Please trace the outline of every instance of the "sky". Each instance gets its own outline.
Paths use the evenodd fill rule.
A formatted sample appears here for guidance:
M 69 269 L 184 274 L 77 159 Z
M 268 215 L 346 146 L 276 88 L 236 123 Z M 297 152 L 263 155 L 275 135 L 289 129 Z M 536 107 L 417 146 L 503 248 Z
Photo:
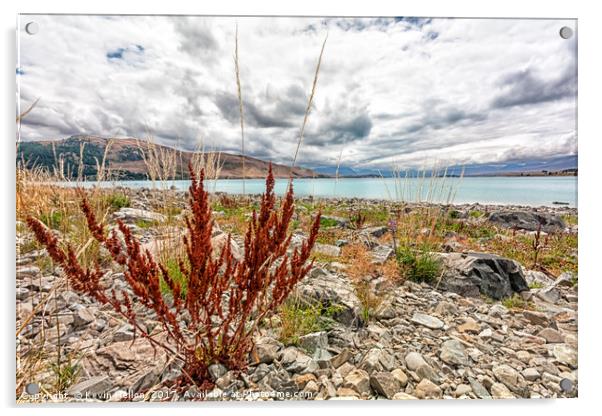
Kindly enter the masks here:
M 542 161 L 577 154 L 576 119 L 577 97 L 577 35 L 565 40 L 558 35 L 561 27 L 577 28 L 574 20 L 398 18 L 298 18 L 143 16 L 21 16 L 18 29 L 17 102 L 22 111 L 39 97 L 38 106 L 21 122 L 21 141 L 59 139 L 79 134 L 109 137 L 153 137 L 156 142 L 189 150 L 203 147 L 238 154 L 241 149 L 240 124 L 234 65 L 235 30 L 238 25 L 240 76 L 244 106 L 246 155 L 282 163 L 290 163 L 295 151 L 322 43 L 327 36 L 315 95 L 297 165 L 317 167 L 341 165 L 346 167 L 379 169 L 484 164 L 503 166 L 514 161 Z M 32 20 L 40 25 L 37 35 L 26 34 L 24 25 Z

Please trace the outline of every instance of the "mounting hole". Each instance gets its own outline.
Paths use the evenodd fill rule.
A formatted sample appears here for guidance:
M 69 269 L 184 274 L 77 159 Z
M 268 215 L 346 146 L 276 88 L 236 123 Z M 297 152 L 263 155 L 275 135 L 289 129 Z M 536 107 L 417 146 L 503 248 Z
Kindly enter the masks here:
M 572 37 L 573 35 L 573 29 L 567 26 L 565 26 L 560 29 L 559 33 L 562 39 L 568 39 Z
M 32 22 L 27 23 L 25 27 L 25 31 L 30 35 L 34 35 L 38 33 L 39 29 L 39 25 L 35 22 L 32 21 Z
M 568 392 L 572 391 L 573 387 L 574 386 L 572 381 L 566 377 L 559 382 L 561 388 L 564 392 Z
M 32 395 L 36 395 L 40 393 L 40 389 L 38 384 L 34 383 L 30 383 L 26 385 L 25 390 L 27 394 Z

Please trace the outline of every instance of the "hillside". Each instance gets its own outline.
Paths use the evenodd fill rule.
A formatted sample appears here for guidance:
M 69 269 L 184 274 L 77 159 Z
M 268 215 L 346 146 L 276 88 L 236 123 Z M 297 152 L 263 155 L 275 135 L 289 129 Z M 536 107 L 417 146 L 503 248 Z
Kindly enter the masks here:
M 108 139 L 94 136 L 73 136 L 66 139 L 51 141 L 43 141 L 21 142 L 17 152 L 17 162 L 24 161 L 27 167 L 42 167 L 52 170 L 58 165 L 58 160 L 62 158 L 64 162 L 64 174 L 68 177 L 76 177 L 79 165 L 81 143 L 85 143 L 83 155 L 83 176 L 89 179 L 95 179 L 97 172 L 97 161 L 102 161 Z M 107 155 L 106 166 L 110 171 L 113 177 L 121 180 L 142 179 L 147 179 L 147 168 L 140 149 L 148 150 L 146 142 L 132 138 L 114 139 Z M 243 178 L 242 156 L 222 152 L 220 156 L 222 167 L 220 178 L 225 179 Z M 176 179 L 188 179 L 187 165 L 195 153 L 184 151 L 180 152 L 166 146 L 156 145 L 158 153 L 176 152 Z M 268 170 L 268 162 L 250 157 L 245 157 L 245 178 L 265 178 Z M 323 177 L 328 175 L 318 174 L 311 170 L 297 167 L 293 172 L 293 177 Z M 279 177 L 289 177 L 290 168 L 286 165 L 273 164 L 274 176 Z

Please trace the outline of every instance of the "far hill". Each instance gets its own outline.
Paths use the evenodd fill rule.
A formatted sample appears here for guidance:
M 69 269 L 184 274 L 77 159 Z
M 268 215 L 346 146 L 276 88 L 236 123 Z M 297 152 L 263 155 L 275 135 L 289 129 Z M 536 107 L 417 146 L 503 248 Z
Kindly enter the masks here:
M 108 139 L 95 136 L 73 136 L 63 140 L 20 142 L 17 153 L 17 163 L 23 160 L 28 168 L 35 166 L 52 170 L 59 165 L 59 160 L 63 159 L 63 172 L 65 176 L 73 178 L 77 176 L 80 163 L 80 148 L 84 143 L 83 159 L 83 176 L 90 180 L 95 180 L 97 173 L 97 166 L 102 162 Z M 106 166 L 111 172 L 113 178 L 124 180 L 142 180 L 148 178 L 148 170 L 141 151 L 149 152 L 147 141 L 132 138 L 113 139 L 107 153 Z M 220 152 L 220 159 L 222 167 L 219 177 L 223 179 L 243 178 L 243 156 Z M 189 179 L 187 166 L 195 152 L 181 151 L 165 146 L 155 144 L 157 153 L 172 154 L 176 164 L 176 179 Z M 267 175 L 269 162 L 246 156 L 245 161 L 245 178 L 263 178 Z M 301 178 L 324 177 L 328 175 L 319 174 L 309 169 L 297 167 L 293 171 L 293 177 Z M 290 174 L 290 167 L 278 164 L 272 164 L 274 175 L 279 178 L 288 178 Z

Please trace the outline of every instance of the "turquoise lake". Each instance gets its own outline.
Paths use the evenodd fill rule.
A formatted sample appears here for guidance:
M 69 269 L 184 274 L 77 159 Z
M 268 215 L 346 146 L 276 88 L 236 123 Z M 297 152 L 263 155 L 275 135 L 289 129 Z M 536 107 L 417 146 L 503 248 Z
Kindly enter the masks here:
M 563 202 L 572 207 L 577 207 L 577 177 L 475 177 L 453 178 L 416 178 L 396 180 L 392 178 L 350 178 L 330 179 L 294 179 L 295 196 L 301 196 L 403 200 L 411 202 L 426 201 L 441 203 L 451 202 L 456 204 L 473 203 L 509 205 L 554 206 L 553 202 Z M 207 187 L 211 191 L 239 194 L 243 193 L 243 181 L 239 179 L 221 179 L 217 181 L 207 180 Z M 118 181 L 99 183 L 103 187 L 121 186 L 135 188 L 153 188 L 153 183 L 149 181 Z M 246 179 L 245 184 L 246 194 L 258 194 L 264 191 L 266 181 L 258 179 Z M 154 186 L 174 186 L 180 190 L 186 190 L 191 182 L 180 180 Z M 288 183 L 288 179 L 277 179 L 275 189 L 278 194 L 284 194 Z

